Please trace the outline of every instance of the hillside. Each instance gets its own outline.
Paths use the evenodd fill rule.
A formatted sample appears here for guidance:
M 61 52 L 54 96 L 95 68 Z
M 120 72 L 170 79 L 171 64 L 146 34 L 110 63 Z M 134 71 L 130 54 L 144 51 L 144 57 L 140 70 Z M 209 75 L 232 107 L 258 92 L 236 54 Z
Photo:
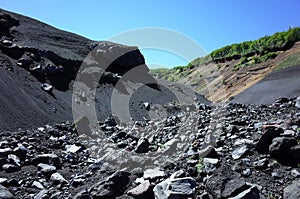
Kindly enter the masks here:
M 102 41 L 93 41 L 68 32 L 62 31 L 43 23 L 18 14 L 0 10 L 0 189 L 0 198 L 11 199 L 155 199 L 225 199 L 229 198 L 242 199 L 287 199 L 299 199 L 300 195 L 300 98 L 282 98 L 269 105 L 250 105 L 238 103 L 213 103 L 194 91 L 189 86 L 163 80 L 156 80 L 150 75 L 143 56 L 137 47 Z M 222 86 L 231 86 L 227 89 L 238 88 L 237 82 L 248 81 L 255 77 L 262 77 L 261 72 L 267 73 L 281 63 L 278 67 L 286 67 L 298 61 L 297 55 L 300 43 L 295 43 L 291 48 L 276 52 L 277 56 L 266 60 L 271 54 L 256 55 L 242 59 L 222 60 L 208 61 L 205 65 L 181 67 L 165 72 L 171 77 L 186 83 L 192 81 L 197 89 L 207 77 L 213 90 L 206 89 L 214 98 L 223 97 L 222 88 L 217 86 L 222 82 Z M 292 90 L 298 87 L 299 68 L 290 67 L 270 74 L 276 79 L 269 78 L 264 81 L 273 87 L 272 94 L 259 92 L 272 99 L 277 87 L 271 83 L 284 80 L 280 89 L 289 90 L 283 86 L 286 81 L 293 84 Z M 253 59 L 263 61 L 249 66 Z M 242 95 L 240 99 L 249 99 L 247 95 Z
M 134 91 L 130 85 L 142 85 L 149 82 L 153 84 L 146 86 L 147 93 L 158 93 L 156 97 L 147 99 L 149 103 L 156 100 L 158 95 L 160 101 L 167 103 L 169 99 L 163 95 L 157 83 L 152 76 L 148 74 L 149 70 L 142 55 L 137 47 L 131 47 L 104 41 L 93 41 L 75 34 L 57 29 L 39 21 L 14 13 L 0 9 L 0 79 L 1 83 L 0 90 L 0 130 L 11 130 L 21 128 L 30 128 L 62 121 L 73 121 L 72 100 L 78 104 L 89 106 L 94 103 L 98 119 L 103 120 L 112 115 L 111 98 L 113 90 L 123 93 L 127 93 L 125 97 Z M 79 91 L 79 93 L 73 92 L 73 86 L 75 81 L 83 83 L 84 90 Z M 132 104 L 138 110 L 142 104 L 139 100 L 143 99 L 138 95 L 137 99 L 132 99 Z M 187 88 L 182 92 L 188 92 L 182 96 L 191 96 L 191 102 L 196 94 L 192 90 Z M 139 76 L 122 76 L 130 71 L 138 70 Z M 136 110 L 131 110 L 131 118 L 142 119 Z M 92 86 L 96 86 L 97 94 L 93 98 L 93 102 L 86 102 L 94 92 Z M 114 107 L 128 107 L 122 99 Z M 114 86 L 118 81 L 120 86 Z M 81 79 L 77 75 L 80 71 Z
M 244 91 L 261 80 L 266 76 L 273 71 L 288 67 L 300 65 L 300 28 L 295 28 L 284 32 L 277 33 L 271 36 L 266 36 L 257 40 L 230 45 L 214 51 L 205 57 L 199 58 L 191 62 L 188 66 L 176 67 L 172 69 L 156 69 L 151 71 L 151 74 L 157 78 L 165 79 L 185 84 L 186 85 L 191 85 L 195 90 L 209 99 L 216 102 L 219 101 L 229 99 Z M 297 92 L 293 95 L 294 89 L 289 95 L 297 96 Z M 300 74 L 294 73 L 295 78 Z M 266 103 L 272 102 L 273 98 Z

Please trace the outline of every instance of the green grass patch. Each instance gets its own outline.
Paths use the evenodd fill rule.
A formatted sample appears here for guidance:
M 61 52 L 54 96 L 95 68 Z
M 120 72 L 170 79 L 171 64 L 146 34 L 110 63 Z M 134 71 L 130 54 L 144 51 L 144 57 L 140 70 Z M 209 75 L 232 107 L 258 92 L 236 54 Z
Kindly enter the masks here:
M 203 162 L 203 158 L 200 158 L 198 161 L 198 162 L 195 167 L 196 167 L 198 171 L 199 171 L 203 170 L 204 167 Z
M 168 72 L 170 69 L 166 68 L 158 68 L 156 69 L 152 69 L 150 70 L 150 74 L 160 73 L 161 74 Z

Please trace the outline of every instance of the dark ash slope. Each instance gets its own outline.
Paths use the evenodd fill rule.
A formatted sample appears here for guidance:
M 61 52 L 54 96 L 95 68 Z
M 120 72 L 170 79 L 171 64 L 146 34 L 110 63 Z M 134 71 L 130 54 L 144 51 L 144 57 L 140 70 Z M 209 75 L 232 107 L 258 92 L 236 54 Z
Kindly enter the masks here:
M 259 82 L 241 93 L 234 97 L 233 102 L 243 103 L 250 104 L 270 104 L 274 102 L 274 100 L 280 97 L 287 97 L 291 98 L 300 96 L 300 65 L 272 72 Z
M 0 9 L 0 93 L 0 130 L 11 130 L 21 128 L 28 128 L 37 127 L 49 123 L 60 122 L 68 120 L 73 121 L 72 110 L 72 86 L 79 70 L 85 58 L 91 54 L 91 63 L 101 71 L 102 76 L 97 87 L 97 100 L 96 104 L 97 114 L 100 120 L 104 119 L 111 114 L 110 100 L 112 90 L 117 82 L 129 71 L 139 66 L 138 75 L 128 77 L 123 83 L 123 90 L 119 92 L 130 94 L 127 90 L 129 81 L 142 84 L 145 79 L 156 84 L 156 81 L 148 73 L 149 69 L 145 64 L 144 58 L 137 47 L 130 47 L 109 42 L 96 42 L 69 32 L 59 30 L 46 24 L 27 17 Z M 98 51 L 111 59 L 108 68 L 103 69 L 104 58 L 97 55 Z M 40 88 L 44 82 L 53 86 L 53 92 L 47 93 Z M 160 92 L 157 85 L 151 85 L 148 92 Z M 190 90 L 183 92 L 183 95 L 196 95 Z M 134 104 L 141 105 L 137 98 Z M 123 107 L 122 99 L 118 106 Z M 162 94 L 159 97 L 163 98 L 166 96 Z M 155 101 L 154 98 L 146 101 Z M 94 54 L 90 53 L 92 50 Z

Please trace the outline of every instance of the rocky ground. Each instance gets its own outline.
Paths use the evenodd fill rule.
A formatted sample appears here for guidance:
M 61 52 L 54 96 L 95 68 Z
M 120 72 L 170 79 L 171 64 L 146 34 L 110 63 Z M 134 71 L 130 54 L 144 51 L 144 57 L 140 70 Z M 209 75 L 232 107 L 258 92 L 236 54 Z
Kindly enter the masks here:
M 55 125 L 46 125 L 33 130 L 20 130 L 13 132 L 1 132 L 0 151 L 0 164 L 1 168 L 0 177 L 0 198 L 108 198 L 154 198 L 158 199 L 173 198 L 299 198 L 300 162 L 300 123 L 299 100 L 293 99 L 281 98 L 271 105 L 267 105 L 217 104 L 213 105 L 195 104 L 181 107 L 175 104 L 170 104 L 166 107 L 174 111 L 164 120 L 144 121 L 128 124 L 118 123 L 112 118 L 108 118 L 105 122 L 99 123 L 97 130 L 90 135 L 78 134 L 74 125 L 68 122 Z

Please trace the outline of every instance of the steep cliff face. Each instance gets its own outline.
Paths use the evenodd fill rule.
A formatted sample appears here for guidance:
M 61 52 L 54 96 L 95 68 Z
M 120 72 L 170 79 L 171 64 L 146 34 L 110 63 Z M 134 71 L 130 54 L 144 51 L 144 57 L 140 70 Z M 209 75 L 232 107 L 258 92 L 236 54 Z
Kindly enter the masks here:
M 103 59 L 103 56 L 98 56 L 97 52 L 104 52 L 109 59 L 109 67 L 105 67 L 105 71 L 116 73 L 122 75 L 131 69 L 136 66 L 145 64 L 144 58 L 137 47 L 130 47 L 109 42 L 96 42 L 71 33 L 59 30 L 41 22 L 16 14 L 2 10 L 0 10 L 1 28 L 0 37 L 1 35 L 1 42 L 0 46 L 2 53 L 15 60 L 17 64 L 30 72 L 42 82 L 49 81 L 56 89 L 67 91 L 70 81 L 75 79 L 77 72 L 83 61 L 90 53 L 94 53 L 92 57 L 95 64 L 99 65 L 104 62 L 98 59 Z M 148 73 L 148 68 L 144 67 L 144 72 Z M 14 70 L 11 65 L 11 70 Z

